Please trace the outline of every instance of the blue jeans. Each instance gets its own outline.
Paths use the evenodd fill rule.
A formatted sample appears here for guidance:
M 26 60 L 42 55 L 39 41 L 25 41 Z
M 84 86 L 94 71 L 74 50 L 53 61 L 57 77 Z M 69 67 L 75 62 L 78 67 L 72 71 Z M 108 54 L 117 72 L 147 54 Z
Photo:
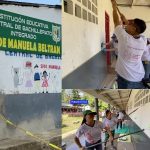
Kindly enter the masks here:
M 102 150 L 102 144 L 100 144 L 95 146 L 85 149 L 88 150 Z M 101 140 L 99 140 L 99 141 L 93 144 L 91 144 L 86 141 L 86 147 L 91 146 L 98 143 L 101 143 Z
M 145 87 L 142 82 L 143 81 L 139 82 L 135 82 L 129 81 L 118 75 L 117 79 L 118 89 L 145 89 Z
M 146 64 L 144 61 L 142 62 L 145 70 L 145 74 L 144 78 L 147 79 L 149 79 L 150 77 L 150 63 Z

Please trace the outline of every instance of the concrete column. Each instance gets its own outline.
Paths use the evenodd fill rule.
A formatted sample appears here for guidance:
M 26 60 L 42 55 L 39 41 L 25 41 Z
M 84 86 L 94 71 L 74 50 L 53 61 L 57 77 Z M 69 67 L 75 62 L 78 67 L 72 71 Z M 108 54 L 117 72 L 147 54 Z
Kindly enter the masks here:
M 96 120 L 99 120 L 99 109 L 98 102 L 98 98 L 95 98 L 95 110 L 97 113 Z

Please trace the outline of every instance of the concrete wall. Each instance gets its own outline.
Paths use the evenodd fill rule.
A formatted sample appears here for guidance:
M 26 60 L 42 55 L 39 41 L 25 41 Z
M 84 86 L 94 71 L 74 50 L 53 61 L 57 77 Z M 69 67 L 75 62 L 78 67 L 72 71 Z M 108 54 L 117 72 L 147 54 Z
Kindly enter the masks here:
M 105 10 L 110 15 L 110 19 L 111 31 L 113 30 L 112 15 L 112 11 L 111 4 L 110 0 L 100 1 L 98 0 L 98 25 L 89 22 L 77 17 L 73 14 L 73 15 L 68 14 L 63 11 L 62 14 L 62 32 L 63 36 L 62 39 L 63 59 L 63 77 L 67 76 L 69 74 L 74 70 L 90 59 L 97 54 L 101 49 L 100 44 L 101 46 L 101 42 L 105 40 Z M 83 8 L 84 6 L 80 5 L 82 4 L 76 0 L 73 0 L 73 4 L 75 5 L 75 3 L 79 5 Z M 62 10 L 64 10 L 64 6 L 62 6 Z
M 150 15 L 150 11 L 149 7 L 134 6 L 132 8 L 128 7 L 119 7 L 120 11 L 128 18 L 131 19 L 136 18 L 140 18 L 144 20 L 145 20 L 145 21 L 147 24 L 147 28 L 144 34 L 146 37 L 150 37 L 150 17 L 149 13 Z
M 48 133 L 50 134 L 50 131 L 53 130 L 57 129 L 59 132 L 58 134 L 56 131 L 56 135 L 60 135 L 62 133 L 60 133 L 59 129 L 61 128 L 61 94 L 38 94 L 38 96 L 34 94 L 30 95 L 0 95 L 0 113 L 15 124 L 27 130 L 37 134 L 41 134 Z M 18 129 L 14 128 L 6 123 L 0 119 L 0 138 L 6 138 L 13 137 L 13 138 L 21 136 L 21 137 L 25 137 L 26 135 Z

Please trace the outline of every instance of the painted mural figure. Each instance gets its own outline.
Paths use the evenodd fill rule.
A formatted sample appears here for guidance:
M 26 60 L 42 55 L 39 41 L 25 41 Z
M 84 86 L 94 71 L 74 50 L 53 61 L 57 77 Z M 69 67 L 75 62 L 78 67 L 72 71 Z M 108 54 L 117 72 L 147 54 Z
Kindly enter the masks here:
M 51 79 L 52 85 L 51 83 L 52 89 L 52 90 L 54 93 L 59 91 L 62 89 L 58 88 L 62 86 L 58 86 L 59 84 L 59 79 L 58 81 L 59 72 L 61 71 L 58 70 L 56 70 L 52 72 Z
M 15 69 L 12 65 L 12 69 L 11 72 L 13 76 L 14 89 L 14 93 L 19 93 L 18 86 L 21 85 L 19 77 L 19 68 L 15 67 Z
M 25 80 L 25 87 L 27 88 L 28 92 L 31 92 L 32 86 L 33 88 L 32 79 L 32 63 L 29 61 L 27 61 L 25 65 L 25 70 L 24 74 Z
M 39 66 L 36 64 L 34 67 L 34 72 L 35 70 L 34 75 L 34 83 L 35 91 L 36 93 L 40 93 L 40 79 L 41 81 L 39 70 Z
M 47 91 L 48 85 L 49 87 L 48 81 L 50 77 L 50 73 L 49 76 L 46 71 L 43 71 L 42 80 L 43 80 L 42 85 L 43 89 L 43 93 L 48 93 L 48 89 Z

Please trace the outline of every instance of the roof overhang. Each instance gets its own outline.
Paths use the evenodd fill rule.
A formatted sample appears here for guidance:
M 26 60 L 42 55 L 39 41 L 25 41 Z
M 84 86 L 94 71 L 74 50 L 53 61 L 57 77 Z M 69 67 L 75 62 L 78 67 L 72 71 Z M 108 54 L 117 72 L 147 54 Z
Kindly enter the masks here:
M 95 97 L 96 98 L 100 99 L 112 105 L 117 108 L 124 110 L 126 109 L 127 104 L 130 97 L 131 91 L 133 91 L 128 89 L 126 90 L 106 90 L 108 89 L 104 90 L 106 89 L 102 90 L 97 90 L 85 89 L 87 90 L 82 90 L 85 92 Z

